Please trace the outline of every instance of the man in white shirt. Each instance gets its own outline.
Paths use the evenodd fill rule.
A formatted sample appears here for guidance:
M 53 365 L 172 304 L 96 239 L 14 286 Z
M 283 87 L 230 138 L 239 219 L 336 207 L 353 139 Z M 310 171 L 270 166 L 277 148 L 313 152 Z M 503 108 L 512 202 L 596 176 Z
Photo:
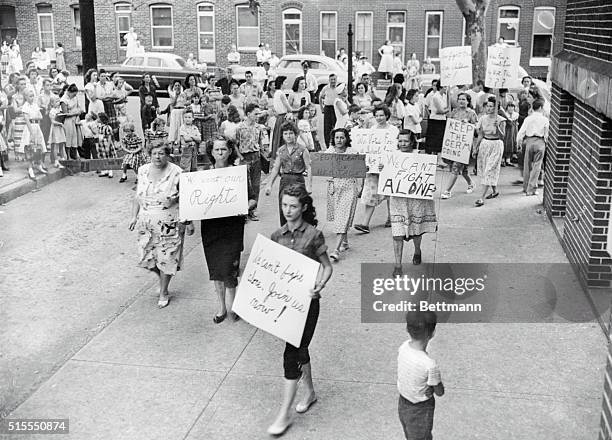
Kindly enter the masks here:
M 275 68 L 277 67 L 280 62 L 280 59 L 277 57 L 275 52 L 272 52 L 269 60 L 270 68 L 274 69 Z
M 324 137 L 326 146 L 330 145 L 330 135 L 336 123 L 336 118 L 334 108 L 335 101 L 338 96 L 338 93 L 336 89 L 337 83 L 337 76 L 333 73 L 329 75 L 329 84 L 324 87 L 321 91 L 319 99 L 324 118 Z
M 479 115 L 482 113 L 482 109 L 480 106 L 481 99 L 484 94 L 483 87 L 484 89 L 484 82 L 481 80 L 477 80 L 476 84 L 469 90 L 467 92 L 471 99 L 471 104 L 475 112 Z
M 523 190 L 527 196 L 537 195 L 538 177 L 539 177 L 545 152 L 545 143 L 548 137 L 549 131 L 549 120 L 544 114 L 543 101 L 538 99 L 533 102 L 532 106 L 533 112 L 525 119 L 517 136 L 517 143 L 519 151 L 524 148 L 523 183 Z
M 316 78 L 310 71 L 310 63 L 307 61 L 303 61 L 301 65 L 302 67 L 306 84 L 306 91 L 310 94 L 311 102 L 313 102 L 318 88 L 318 82 Z
M 256 52 L 256 59 L 257 63 L 256 65 L 261 67 L 262 66 L 264 61 L 265 61 L 264 56 L 264 44 L 260 42 L 258 50 Z
M 263 62 L 269 62 L 271 58 L 272 55 L 269 44 L 267 43 L 266 43 L 263 50 Z
M 258 104 L 259 100 L 263 94 L 263 90 L 259 85 L 254 82 L 253 75 L 252 71 L 249 70 L 245 72 L 245 77 L 246 81 L 239 86 L 239 92 L 245 96 L 246 100 L 246 104 L 253 103 Z
M 354 77 L 359 79 L 365 74 L 371 75 L 376 71 L 372 65 L 367 60 L 367 56 L 361 54 L 359 61 L 354 68 L 355 73 Z

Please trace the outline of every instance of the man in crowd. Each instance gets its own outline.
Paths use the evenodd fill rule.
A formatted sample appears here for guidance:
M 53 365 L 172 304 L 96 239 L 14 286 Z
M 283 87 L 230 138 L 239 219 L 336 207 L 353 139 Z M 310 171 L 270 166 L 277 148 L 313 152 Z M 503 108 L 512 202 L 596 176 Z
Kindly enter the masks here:
M 237 81 L 233 81 L 230 85 L 230 90 L 231 92 L 229 96 L 231 104 L 237 108 L 239 114 L 241 119 L 245 119 L 245 107 L 246 99 L 245 95 L 240 92 L 240 86 Z
M 370 75 L 374 73 L 375 71 L 374 67 L 367 60 L 367 56 L 361 55 L 359 59 L 359 62 L 355 64 L 354 70 L 355 74 L 355 78 L 361 78 L 365 74 Z
M 239 90 L 241 94 L 245 96 L 246 102 L 247 104 L 251 102 L 258 103 L 263 94 L 263 90 L 259 84 L 255 83 L 254 80 L 253 72 L 249 70 L 245 72 L 245 77 L 246 81 L 240 85 Z
M 263 62 L 265 61 L 264 56 L 264 44 L 262 43 L 260 43 L 257 51 L 256 52 L 256 65 L 260 67 L 263 66 Z
M 227 77 L 223 78 L 220 78 L 217 82 L 216 80 L 215 86 L 221 88 L 221 91 L 223 95 L 229 95 L 231 92 L 230 84 L 235 81 L 232 76 L 233 74 L 232 67 L 228 65 L 227 70 Z
M 324 118 L 324 137 L 326 146 L 329 146 L 330 138 L 330 134 L 336 123 L 336 118 L 334 108 L 335 101 L 338 96 L 336 89 L 337 83 L 337 76 L 333 73 L 329 75 L 329 84 L 324 87 L 321 91 L 319 99 Z
M 306 91 L 310 94 L 311 102 L 315 102 L 315 97 L 318 87 L 318 82 L 314 75 L 310 71 L 310 64 L 307 60 L 302 62 L 302 67 L 306 84 Z
M 538 180 L 542 166 L 545 150 L 545 144 L 548 137 L 549 129 L 549 120 L 544 114 L 543 101 L 538 99 L 533 102 L 532 107 L 533 111 L 525 120 L 517 136 L 517 144 L 519 149 L 524 149 L 523 180 L 523 190 L 527 196 L 537 195 Z

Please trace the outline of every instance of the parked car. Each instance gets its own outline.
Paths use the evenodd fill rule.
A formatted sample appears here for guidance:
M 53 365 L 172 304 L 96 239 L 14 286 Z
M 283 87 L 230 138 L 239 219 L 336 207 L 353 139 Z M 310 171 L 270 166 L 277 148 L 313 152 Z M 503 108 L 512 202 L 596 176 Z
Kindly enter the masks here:
M 343 64 L 335 59 L 320 55 L 298 54 L 293 55 L 286 55 L 281 58 L 278 66 L 274 69 L 270 69 L 269 74 L 272 81 L 278 76 L 286 76 L 290 85 L 292 85 L 296 77 L 303 75 L 303 70 L 301 64 L 304 61 L 308 61 L 310 65 L 310 72 L 314 75 L 318 83 L 317 97 L 323 87 L 329 83 L 329 74 L 334 73 L 337 75 L 339 83 L 345 83 L 348 79 L 348 75 Z
M 141 78 L 144 73 L 149 73 L 155 76 L 159 84 L 159 92 L 166 93 L 167 88 L 173 81 L 177 79 L 183 82 L 188 74 L 195 74 L 198 84 L 203 84 L 201 71 L 187 67 L 186 61 L 182 57 L 168 53 L 162 53 L 151 52 L 140 54 L 127 58 L 122 64 L 98 65 L 98 69 L 104 69 L 109 72 L 117 72 L 137 91 L 141 84 Z

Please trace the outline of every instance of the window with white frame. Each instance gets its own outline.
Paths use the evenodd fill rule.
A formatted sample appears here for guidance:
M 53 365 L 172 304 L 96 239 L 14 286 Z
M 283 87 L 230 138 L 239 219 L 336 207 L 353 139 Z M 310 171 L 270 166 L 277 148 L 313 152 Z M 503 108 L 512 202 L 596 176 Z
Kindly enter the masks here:
M 394 53 L 399 53 L 403 61 L 404 58 L 405 37 L 406 15 L 406 11 L 387 11 L 387 37 L 394 49 Z
M 81 33 L 81 28 L 80 11 L 79 6 L 72 6 L 73 20 L 73 28 L 74 32 L 75 44 L 76 48 L 82 48 Z
M 197 4 L 198 26 L 198 50 L 199 48 L 198 58 L 199 62 L 214 63 L 216 59 L 215 48 L 215 22 L 214 5 L 211 3 L 203 3 L 198 5 Z
M 125 41 L 125 37 L 128 32 L 131 25 L 131 17 L 132 9 L 130 3 L 116 3 L 115 8 L 116 26 L 118 39 L 117 42 L 117 46 L 119 50 L 126 50 L 127 46 L 127 42 Z
M 534 13 L 532 43 L 531 58 L 532 58 L 531 65 L 538 65 L 538 59 L 548 65 L 550 61 L 552 50 L 553 38 L 555 22 L 555 8 L 551 7 L 535 7 Z
M 372 59 L 373 37 L 373 12 L 356 12 L 355 21 L 355 50 L 366 56 L 371 60 Z
M 171 5 L 153 5 L 150 7 L 151 25 L 151 37 L 153 49 L 173 49 L 173 10 Z
M 54 26 L 52 10 L 50 5 L 39 5 L 37 8 L 37 16 L 39 36 L 39 45 L 41 49 L 50 50 L 55 50 L 55 43 Z
M 518 45 L 518 37 L 520 13 L 520 8 L 512 6 L 505 6 L 499 8 L 497 34 L 497 39 L 503 38 L 505 43 L 509 45 Z
M 255 15 L 247 5 L 238 5 L 236 8 L 237 36 L 237 46 L 238 50 L 257 50 L 260 43 L 259 11 Z
M 337 12 L 328 12 L 322 11 L 320 14 L 320 45 L 321 53 L 329 57 L 336 58 L 337 44 Z
M 442 40 L 443 12 L 439 11 L 427 11 L 425 21 L 425 51 L 424 49 L 425 58 L 430 58 L 433 60 L 439 59 L 439 53 L 441 48 Z
M 283 55 L 290 54 L 299 54 L 302 50 L 302 14 L 300 10 L 293 8 L 283 10 Z

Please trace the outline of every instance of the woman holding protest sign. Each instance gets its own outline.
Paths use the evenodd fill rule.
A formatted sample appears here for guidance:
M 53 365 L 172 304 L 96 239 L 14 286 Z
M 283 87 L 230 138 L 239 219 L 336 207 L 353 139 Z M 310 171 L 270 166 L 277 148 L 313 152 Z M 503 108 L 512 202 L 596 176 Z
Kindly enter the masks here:
M 281 195 L 284 188 L 297 183 L 305 186 L 310 194 L 312 185 L 311 161 L 309 153 L 306 147 L 297 143 L 298 129 L 292 122 L 285 122 L 281 127 L 280 132 L 282 135 L 284 143 L 278 150 L 270 178 L 265 190 L 266 195 L 270 195 L 274 182 L 280 173 L 281 179 L 279 186 L 279 208 L 280 222 L 281 226 L 287 223 L 282 211 Z M 304 177 L 305 173 L 308 177 L 308 183 L 307 185 Z
M 352 224 L 357 203 L 359 186 L 356 178 L 333 177 L 328 179 L 327 202 L 327 221 L 333 222 L 334 231 L 337 235 L 337 241 L 336 246 L 330 254 L 330 259 L 335 262 L 339 260 L 342 253 L 349 249 L 347 233 Z M 330 138 L 331 145 L 325 153 L 348 154 L 356 154 L 357 152 L 352 150 L 350 140 L 349 131 L 344 128 L 339 128 L 332 131 Z
M 171 279 L 181 268 L 184 233 L 192 236 L 194 229 L 191 222 L 179 223 L 179 207 L 178 203 L 179 193 L 179 176 L 182 171 L 180 167 L 168 161 L 172 150 L 171 146 L 166 144 L 166 139 L 158 139 L 148 144 L 148 150 L 151 162 L 143 165 L 138 169 L 138 184 L 132 210 L 132 217 L 129 224 L 129 230 L 137 229 L 139 233 L 139 251 L 140 257 L 139 266 L 155 272 L 159 276 L 160 288 L 158 307 L 163 308 L 167 306 L 169 302 L 168 286 Z
M 368 172 L 365 178 L 361 197 L 361 201 L 364 205 L 364 221 L 354 225 L 354 228 L 361 232 L 366 233 L 370 233 L 369 224 L 375 209 L 386 197 L 378 194 L 378 183 L 379 175 L 374 173 Z M 374 116 L 376 123 L 373 129 L 385 130 L 389 131 L 389 138 L 396 139 L 399 132 L 399 129 L 388 122 L 391 115 L 389 108 L 382 104 L 374 109 Z M 391 227 L 391 221 L 389 211 L 389 203 L 387 199 L 387 208 L 388 216 L 384 227 Z
M 201 237 L 210 278 L 214 283 L 219 303 L 218 313 L 213 317 L 213 322 L 217 324 L 223 322 L 227 316 L 226 295 L 229 302 L 230 310 L 235 296 L 239 273 L 240 255 L 244 248 L 243 241 L 246 216 L 241 215 L 233 216 L 201 220 Z M 216 136 L 207 144 L 207 153 L 215 170 L 233 166 L 237 157 L 237 153 L 231 142 L 220 136 Z M 232 320 L 237 321 L 240 317 L 231 311 Z M 254 198 L 249 194 L 249 204 L 254 203 Z
M 444 159 L 444 161 L 450 165 L 451 171 L 451 176 L 447 188 L 441 195 L 441 199 L 449 199 L 452 195 L 452 189 L 457 180 L 458 176 L 461 175 L 465 180 L 468 186 L 466 192 L 469 194 L 473 192 L 474 186 L 468 172 L 468 164 Z M 477 124 L 478 118 L 474 110 L 468 107 L 469 97 L 466 92 L 462 92 L 457 95 L 457 101 L 458 107 L 449 114 L 449 119 L 453 119 L 472 124 Z
M 437 229 L 437 222 L 434 201 L 432 200 L 398 197 L 390 196 L 390 211 L 392 222 L 391 226 L 394 246 L 395 265 L 393 277 L 402 275 L 403 242 L 413 240 L 415 250 L 412 261 L 414 265 L 420 265 L 422 260 L 421 243 L 423 234 L 430 232 L 435 233 Z M 417 145 L 416 135 L 408 130 L 402 130 L 398 137 L 398 149 L 403 153 L 413 153 Z M 381 172 L 384 166 L 380 164 Z
M 286 431 L 293 421 L 290 415 L 294 399 L 297 392 L 298 380 L 306 386 L 306 392 L 303 399 L 296 405 L 295 411 L 299 413 L 305 413 L 317 400 L 312 379 L 311 367 L 308 347 L 315 331 L 319 313 L 319 303 L 320 293 L 331 277 L 333 269 L 327 254 L 327 248 L 323 234 L 320 230 L 316 229 L 318 223 L 312 198 L 302 184 L 295 184 L 284 188 L 280 194 L 281 199 L 282 213 L 286 220 L 285 224 L 271 235 L 271 240 L 321 263 L 316 282 L 311 294 L 311 301 L 300 345 L 298 348 L 286 342 L 284 354 L 284 391 L 282 404 L 276 419 L 266 432 L 272 435 L 281 435 Z
M 484 199 L 492 199 L 498 197 L 497 185 L 499 177 L 502 157 L 504 148 L 505 124 L 506 119 L 496 113 L 496 98 L 493 96 L 489 96 L 485 108 L 485 115 L 481 116 L 476 127 L 479 136 L 472 156 L 477 157 L 478 168 L 478 172 L 482 179 L 483 190 L 482 197 L 475 202 L 475 206 L 479 207 L 484 205 Z M 490 187 L 492 192 L 486 195 Z

